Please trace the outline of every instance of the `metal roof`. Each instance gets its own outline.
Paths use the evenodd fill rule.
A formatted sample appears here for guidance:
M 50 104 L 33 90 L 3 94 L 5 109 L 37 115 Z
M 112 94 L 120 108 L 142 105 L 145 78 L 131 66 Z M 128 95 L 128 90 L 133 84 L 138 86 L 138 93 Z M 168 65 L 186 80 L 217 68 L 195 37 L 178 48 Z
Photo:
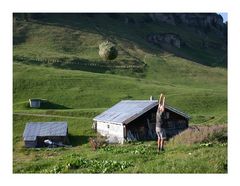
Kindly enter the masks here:
M 25 141 L 31 141 L 36 140 L 36 137 L 39 136 L 39 137 L 44 136 L 66 136 L 67 134 L 67 122 L 30 122 L 26 124 L 25 129 L 23 135 Z
M 158 105 L 158 100 L 123 100 L 118 103 L 104 112 L 92 119 L 95 121 L 108 122 L 118 124 L 127 124 L 129 123 L 141 115 Z M 190 118 L 188 115 L 170 106 L 166 105 L 166 109 L 168 109 L 178 114 L 179 114 L 188 119 Z
M 29 99 L 29 101 L 42 101 L 42 99 L 38 98 L 33 98 Z
M 143 100 L 125 100 L 121 101 L 112 107 L 101 114 L 95 117 L 93 120 L 105 122 L 109 122 L 119 124 L 127 124 L 135 119 L 144 113 L 156 106 L 158 103 L 157 101 Z
M 172 111 L 173 112 L 174 112 L 188 119 L 190 119 L 190 116 L 183 112 L 175 108 L 168 105 L 166 105 L 165 108 Z

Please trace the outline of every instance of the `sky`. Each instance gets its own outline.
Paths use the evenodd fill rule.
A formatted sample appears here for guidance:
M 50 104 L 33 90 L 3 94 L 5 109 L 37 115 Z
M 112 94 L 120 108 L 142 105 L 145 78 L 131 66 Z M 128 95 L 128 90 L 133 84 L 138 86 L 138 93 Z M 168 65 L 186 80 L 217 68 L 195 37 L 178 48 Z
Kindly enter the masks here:
M 223 18 L 223 21 L 224 23 L 229 20 L 228 19 L 227 13 L 219 13 Z

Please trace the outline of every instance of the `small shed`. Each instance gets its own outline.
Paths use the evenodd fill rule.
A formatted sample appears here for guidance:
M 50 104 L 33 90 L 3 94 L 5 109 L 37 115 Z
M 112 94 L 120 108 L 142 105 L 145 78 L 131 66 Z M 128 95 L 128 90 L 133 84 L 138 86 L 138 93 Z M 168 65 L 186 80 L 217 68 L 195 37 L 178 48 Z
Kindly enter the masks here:
M 32 148 L 39 147 L 43 147 L 45 146 L 44 141 L 48 139 L 56 143 L 68 144 L 68 127 L 67 122 L 30 122 L 26 124 L 25 129 L 23 135 L 24 142 L 26 147 Z
M 40 108 L 41 106 L 42 99 L 36 98 L 31 98 L 33 99 L 29 99 L 29 104 L 30 108 Z
M 109 109 L 97 116 L 93 120 L 93 128 L 98 132 L 103 135 L 108 137 L 109 142 L 117 143 L 122 143 L 126 140 L 148 140 L 157 138 L 155 130 L 156 122 L 156 113 L 158 105 L 158 100 L 123 100 L 118 103 Z M 183 112 L 166 104 L 165 109 L 165 126 L 167 137 L 171 137 L 175 135 L 188 128 L 189 121 L 190 117 Z

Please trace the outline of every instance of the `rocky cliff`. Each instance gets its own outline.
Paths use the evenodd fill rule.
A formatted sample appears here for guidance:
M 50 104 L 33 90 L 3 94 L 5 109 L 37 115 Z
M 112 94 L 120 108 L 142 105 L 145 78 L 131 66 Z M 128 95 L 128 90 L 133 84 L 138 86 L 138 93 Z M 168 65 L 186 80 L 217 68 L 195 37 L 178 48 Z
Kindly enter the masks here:
M 223 23 L 223 18 L 219 15 L 215 13 L 150 13 L 149 16 L 154 22 L 162 22 L 173 25 L 183 24 L 187 26 L 200 28 L 208 30 L 216 30 L 220 32 L 222 32 L 226 29 L 226 25 L 227 24 Z

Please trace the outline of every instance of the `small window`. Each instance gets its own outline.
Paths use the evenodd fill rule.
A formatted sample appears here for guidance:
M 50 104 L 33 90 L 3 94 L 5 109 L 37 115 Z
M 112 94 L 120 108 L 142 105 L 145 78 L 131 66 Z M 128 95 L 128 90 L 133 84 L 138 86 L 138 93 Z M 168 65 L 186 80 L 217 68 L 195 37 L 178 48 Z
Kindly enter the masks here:
M 107 126 L 108 130 L 110 127 L 109 123 Z

